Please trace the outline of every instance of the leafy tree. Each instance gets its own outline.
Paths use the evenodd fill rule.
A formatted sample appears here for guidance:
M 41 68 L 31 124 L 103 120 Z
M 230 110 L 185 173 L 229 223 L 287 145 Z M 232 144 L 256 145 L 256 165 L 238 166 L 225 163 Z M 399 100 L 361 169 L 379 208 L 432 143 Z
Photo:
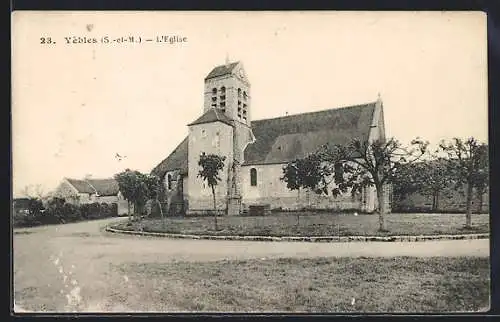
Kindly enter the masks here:
M 476 138 L 471 137 L 465 140 L 456 137 L 449 142 L 442 141 L 440 144 L 440 150 L 448 155 L 448 160 L 447 164 L 449 173 L 456 181 L 457 185 L 466 188 L 466 228 L 472 228 L 471 220 L 473 193 L 474 187 L 479 191 L 484 192 L 489 183 L 489 171 L 488 144 L 479 142 Z
M 148 176 L 139 172 L 139 171 L 127 169 L 120 173 L 119 173 L 114 176 L 118 183 L 121 192 L 126 200 L 134 205 L 135 213 L 141 214 L 145 204 L 151 195 L 148 186 Z M 129 215 L 130 219 L 132 219 L 130 211 L 129 210 Z
M 446 160 L 442 158 L 436 158 L 436 159 L 408 164 L 403 164 L 397 169 L 395 177 L 392 182 L 394 195 L 398 198 L 402 199 L 409 194 L 417 192 L 423 195 L 432 197 L 432 210 L 435 211 L 439 208 L 439 200 L 443 191 L 452 184 L 453 179 L 447 170 Z
M 34 185 L 28 185 L 24 187 L 21 191 L 22 194 L 29 198 L 33 199 L 37 198 L 41 200 L 43 200 L 45 196 L 44 189 L 42 185 L 41 184 L 38 184 Z
M 198 177 L 201 177 L 203 181 L 206 181 L 208 185 L 211 189 L 213 198 L 215 230 L 218 230 L 217 221 L 217 213 L 215 192 L 215 188 L 221 180 L 219 173 L 224 167 L 225 156 L 221 156 L 214 154 L 206 154 L 203 152 L 200 156 L 198 163 L 201 169 L 198 174 Z
M 403 147 L 396 139 L 378 140 L 372 142 L 362 141 L 356 139 L 346 145 L 326 145 L 318 151 L 303 159 L 290 162 L 284 167 L 282 180 L 286 182 L 289 189 L 309 188 L 319 194 L 328 194 L 329 185 L 335 182 L 335 187 L 330 191 L 335 197 L 349 191 L 353 194 L 361 191 L 364 187 L 375 186 L 379 203 L 379 228 L 382 232 L 387 230 L 385 220 L 386 208 L 385 199 L 386 195 L 385 187 L 392 182 L 395 177 L 398 168 L 405 164 L 413 163 L 420 159 L 426 152 L 428 143 L 418 138 L 412 141 L 409 148 Z

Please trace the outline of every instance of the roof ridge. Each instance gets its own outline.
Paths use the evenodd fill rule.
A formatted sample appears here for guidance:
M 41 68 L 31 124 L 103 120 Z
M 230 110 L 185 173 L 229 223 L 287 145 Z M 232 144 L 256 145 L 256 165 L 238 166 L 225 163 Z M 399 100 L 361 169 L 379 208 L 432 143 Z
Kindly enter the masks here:
M 298 116 L 309 115 L 317 113 L 320 113 L 328 111 L 333 111 L 342 110 L 359 107 L 369 106 L 377 103 L 374 101 L 372 102 L 362 104 L 350 105 L 334 108 L 320 110 L 318 111 L 314 111 L 302 113 L 299 113 L 283 116 L 272 117 L 270 118 L 253 120 L 252 123 L 255 122 L 271 120 L 287 118 Z
M 88 180 L 93 180 L 91 179 L 85 179 L 82 181 L 85 181 L 95 192 L 97 197 L 98 195 L 99 197 L 99 194 L 97 190 Z

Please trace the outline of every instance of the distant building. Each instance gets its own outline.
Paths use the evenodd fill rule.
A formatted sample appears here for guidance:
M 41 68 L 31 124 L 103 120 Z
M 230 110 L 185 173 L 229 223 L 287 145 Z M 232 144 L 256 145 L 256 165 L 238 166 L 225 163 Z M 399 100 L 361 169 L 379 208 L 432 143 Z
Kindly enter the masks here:
M 80 180 L 78 179 L 64 178 L 53 193 L 53 196 L 63 198 L 69 203 L 76 204 L 104 203 L 111 204 L 116 203 L 117 205 L 119 215 L 124 215 L 128 213 L 128 203 L 119 190 L 118 182 L 114 179 L 86 179 Z M 130 205 L 130 211 L 133 212 L 133 205 Z
M 290 191 L 281 179 L 283 166 L 288 162 L 314 152 L 324 144 L 345 144 L 356 138 L 366 142 L 385 137 L 385 130 L 382 101 L 380 97 L 374 102 L 352 106 L 261 120 L 252 120 L 250 84 L 240 61 L 215 67 L 205 78 L 203 115 L 188 125 L 188 135 L 169 155 L 153 169 L 152 173 L 164 179 L 166 187 L 166 196 L 173 204 L 181 206 L 187 214 L 203 213 L 214 208 L 210 188 L 197 175 L 199 169 L 198 160 L 202 152 L 226 156 L 226 163 L 221 175 L 222 180 L 216 188 L 216 201 L 218 209 L 230 215 L 239 215 L 253 205 L 292 210 L 304 208 L 345 210 L 350 209 L 366 212 L 373 212 L 379 205 L 374 187 L 366 187 L 363 192 L 352 196 L 348 194 L 338 197 L 319 195 L 309 191 Z M 389 203 L 389 192 L 384 202 Z

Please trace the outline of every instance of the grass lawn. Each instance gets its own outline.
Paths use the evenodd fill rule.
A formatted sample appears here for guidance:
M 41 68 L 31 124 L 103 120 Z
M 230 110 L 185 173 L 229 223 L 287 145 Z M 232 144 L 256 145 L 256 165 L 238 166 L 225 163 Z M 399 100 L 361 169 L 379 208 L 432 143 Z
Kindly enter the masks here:
M 225 261 L 202 263 L 136 263 L 112 265 L 112 270 L 119 275 L 127 276 L 127 282 L 122 281 L 115 286 L 113 302 L 133 310 L 163 311 L 286 312 L 457 312 L 485 310 L 489 309 L 490 266 L 488 258 L 411 258 L 407 257 L 385 258 L 359 258 L 272 259 L 268 260 Z
M 357 235 L 364 236 L 411 235 L 428 235 L 474 233 L 489 233 L 489 214 L 476 214 L 472 215 L 473 230 L 464 230 L 465 214 L 389 214 L 385 216 L 389 232 L 378 232 L 378 215 L 374 214 L 368 215 L 364 214 L 356 216 L 352 214 L 337 214 L 302 212 L 297 219 L 297 213 L 274 213 L 270 216 L 252 217 L 242 216 L 218 217 L 219 230 L 214 231 L 214 217 L 179 217 L 175 218 L 167 217 L 162 223 L 162 219 L 146 219 L 131 224 L 124 222 L 113 227 L 128 230 L 137 230 L 141 228 L 148 232 L 161 232 L 191 234 L 199 235 L 203 234 L 218 235 L 237 235 L 246 236 L 250 235 L 273 236 L 341 236 Z

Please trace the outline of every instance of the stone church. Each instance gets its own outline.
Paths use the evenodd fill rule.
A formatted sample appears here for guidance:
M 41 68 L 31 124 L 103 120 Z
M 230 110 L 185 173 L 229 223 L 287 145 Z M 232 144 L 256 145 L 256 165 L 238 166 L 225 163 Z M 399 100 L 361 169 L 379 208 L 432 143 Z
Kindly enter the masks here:
M 346 144 L 356 137 L 362 140 L 374 140 L 385 137 L 382 99 L 379 98 L 374 102 L 352 106 L 258 120 L 252 120 L 252 101 L 251 86 L 241 62 L 228 63 L 216 67 L 204 78 L 204 103 L 202 115 L 188 125 L 188 135 L 168 156 L 152 170 L 152 174 L 164 178 L 167 202 L 171 211 L 189 214 L 205 213 L 213 209 L 213 200 L 211 190 L 197 175 L 200 169 L 198 163 L 200 153 L 224 155 L 226 159 L 220 182 L 216 188 L 216 198 L 217 210 L 222 214 L 235 215 L 246 213 L 251 206 L 262 206 L 272 209 L 292 210 L 312 209 L 353 210 L 364 212 L 374 212 L 378 206 L 376 195 L 374 188 L 367 188 L 361 193 L 354 195 L 348 194 L 338 197 L 319 195 L 309 191 L 292 191 L 287 188 L 285 182 L 281 181 L 283 167 L 287 162 L 310 154 L 326 143 Z

